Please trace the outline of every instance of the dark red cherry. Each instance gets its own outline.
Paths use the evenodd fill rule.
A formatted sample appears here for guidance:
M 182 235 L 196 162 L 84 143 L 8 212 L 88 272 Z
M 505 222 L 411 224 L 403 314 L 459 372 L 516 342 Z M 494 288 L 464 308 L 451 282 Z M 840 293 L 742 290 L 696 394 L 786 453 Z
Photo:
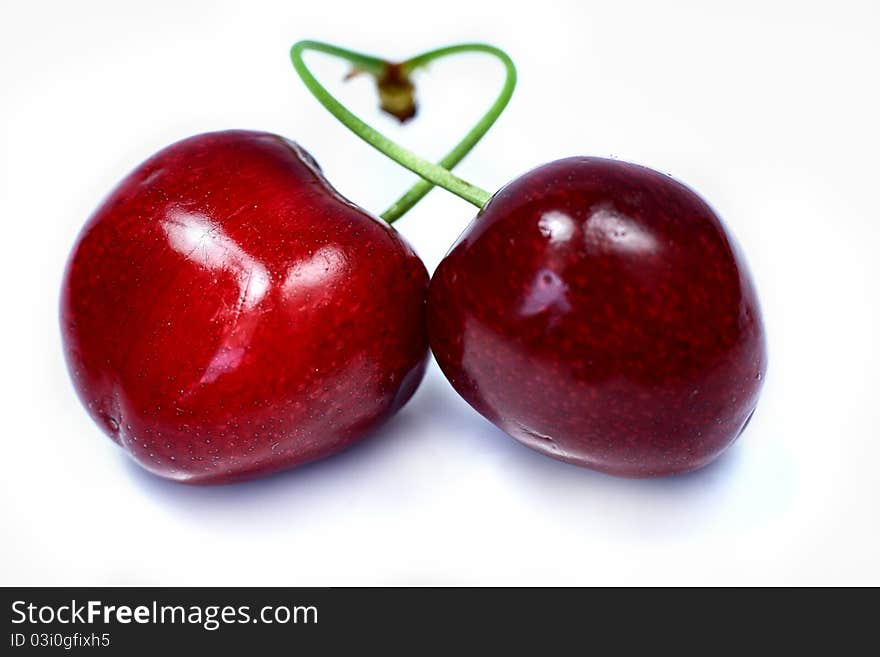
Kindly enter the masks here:
M 429 287 L 428 327 L 433 354 L 453 386 L 474 408 L 516 439 L 549 456 L 612 474 L 635 477 L 663 476 L 696 469 L 712 461 L 739 436 L 754 411 L 766 366 L 765 338 L 755 290 L 742 255 L 711 208 L 687 187 L 653 170 L 627 163 L 597 158 L 571 158 L 544 165 L 513 181 L 495 195 L 440 264 Z
M 312 158 L 300 147 L 276 135 L 241 130 L 200 135 L 172 145 L 143 163 L 110 194 L 84 227 L 67 265 L 61 300 L 61 326 L 68 365 L 79 396 L 99 425 L 144 467 L 160 476 L 192 483 L 217 483 L 249 478 L 323 457 L 349 446 L 400 408 L 417 388 L 428 356 L 423 313 L 428 277 L 422 262 L 393 229 L 343 198 L 326 181 Z

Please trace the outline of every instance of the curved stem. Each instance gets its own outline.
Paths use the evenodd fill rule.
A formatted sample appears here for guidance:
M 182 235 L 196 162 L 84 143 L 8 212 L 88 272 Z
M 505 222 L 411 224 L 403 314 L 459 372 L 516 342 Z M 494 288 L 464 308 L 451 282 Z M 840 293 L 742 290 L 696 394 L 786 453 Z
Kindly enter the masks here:
M 359 69 L 376 76 L 381 76 L 385 71 L 387 64 L 385 60 L 375 56 L 368 55 L 322 42 L 307 40 L 302 40 L 294 45 L 291 50 L 291 58 L 295 49 L 301 52 L 306 50 L 310 50 L 325 53 L 345 60 L 353 64 Z
M 419 175 L 427 181 L 420 181 L 382 216 L 390 223 L 397 219 L 429 191 L 432 183 L 440 186 L 481 208 L 488 202 L 491 194 L 451 174 L 445 167 L 458 162 L 477 142 L 488 129 L 506 105 L 515 85 L 515 70 L 509 58 L 499 50 L 482 44 L 465 44 L 432 51 L 409 60 L 402 65 L 410 71 L 445 54 L 466 50 L 477 50 L 494 54 L 504 61 L 508 72 L 506 84 L 502 93 L 487 113 L 459 144 L 438 164 L 432 164 L 400 146 L 374 129 L 352 113 L 321 85 L 305 65 L 302 55 L 306 50 L 314 50 L 341 57 L 356 64 L 359 68 L 380 76 L 388 64 L 383 60 L 315 41 L 300 41 L 291 47 L 290 56 L 294 67 L 308 89 L 336 118 L 357 135 L 395 161 Z

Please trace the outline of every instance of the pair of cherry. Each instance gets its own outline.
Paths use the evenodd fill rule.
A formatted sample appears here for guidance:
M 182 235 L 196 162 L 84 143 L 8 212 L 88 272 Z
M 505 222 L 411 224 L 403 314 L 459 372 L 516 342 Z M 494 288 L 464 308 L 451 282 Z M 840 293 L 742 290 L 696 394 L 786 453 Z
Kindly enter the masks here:
M 425 371 L 429 347 L 452 385 L 474 408 L 519 441 L 552 457 L 623 476 L 659 476 L 693 470 L 713 460 L 740 434 L 754 410 L 766 365 L 764 334 L 756 294 L 740 252 L 711 208 L 687 187 L 656 171 L 619 161 L 583 157 L 560 160 L 528 172 L 491 196 L 448 173 L 501 113 L 512 92 L 516 73 L 508 57 L 492 47 L 472 44 L 437 50 L 397 65 L 316 42 L 300 42 L 291 52 L 295 68 L 317 98 L 352 130 L 424 178 L 384 215 L 385 224 L 336 193 L 309 154 L 285 138 L 266 133 L 230 131 L 198 135 L 161 150 L 124 179 L 91 217 L 79 237 L 66 269 L 61 302 L 62 333 L 68 365 L 79 396 L 99 425 L 149 471 L 188 483 L 218 483 L 254 477 L 332 454 L 357 441 L 399 409 L 413 395 Z M 406 152 L 349 113 L 312 77 L 301 57 L 308 48 L 342 56 L 376 78 L 385 107 L 403 118 L 412 115 L 411 72 L 436 58 L 466 49 L 497 55 L 507 67 L 507 84 L 489 112 L 453 151 L 436 166 Z M 425 195 L 433 182 L 480 206 L 480 212 L 430 278 L 423 263 L 389 224 Z

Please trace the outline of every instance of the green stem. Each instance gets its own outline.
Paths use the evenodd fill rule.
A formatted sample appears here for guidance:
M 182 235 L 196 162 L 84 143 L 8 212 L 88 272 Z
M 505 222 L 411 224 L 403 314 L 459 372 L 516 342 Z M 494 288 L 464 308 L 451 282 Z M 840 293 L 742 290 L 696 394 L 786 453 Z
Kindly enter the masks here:
M 316 41 L 300 41 L 291 48 L 290 55 L 294 67 L 308 89 L 337 119 L 361 138 L 395 161 L 424 178 L 417 183 L 381 216 L 391 224 L 419 201 L 436 184 L 481 208 L 488 202 L 491 194 L 451 174 L 447 169 L 458 163 L 476 144 L 498 117 L 510 100 L 516 81 L 515 67 L 510 59 L 503 51 L 485 44 L 462 44 L 426 52 L 402 63 L 401 67 L 405 75 L 441 57 L 461 52 L 482 52 L 494 55 L 504 63 L 506 71 L 505 84 L 497 99 L 476 125 L 471 129 L 458 145 L 436 164 L 419 157 L 378 132 L 348 110 L 320 84 L 305 65 L 302 55 L 307 50 L 319 51 L 346 59 L 365 71 L 379 77 L 388 65 L 386 61 Z

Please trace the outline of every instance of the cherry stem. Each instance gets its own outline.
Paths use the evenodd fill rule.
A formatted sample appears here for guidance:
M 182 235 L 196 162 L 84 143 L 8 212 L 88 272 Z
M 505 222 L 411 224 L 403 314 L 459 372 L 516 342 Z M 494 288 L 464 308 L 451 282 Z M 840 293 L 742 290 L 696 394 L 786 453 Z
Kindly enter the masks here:
M 316 99 L 342 123 L 362 139 L 387 156 L 423 178 L 380 215 L 390 224 L 402 216 L 427 194 L 434 185 L 440 186 L 481 208 L 492 198 L 489 193 L 457 177 L 448 170 L 460 162 L 495 122 L 510 100 L 516 84 L 516 69 L 510 57 L 499 49 L 486 44 L 474 43 L 461 44 L 433 50 L 416 56 L 399 64 L 401 72 L 406 75 L 438 58 L 463 52 L 481 52 L 495 56 L 503 63 L 506 73 L 504 86 L 495 101 L 477 123 L 453 149 L 436 164 L 421 158 L 380 133 L 347 109 L 317 80 L 304 63 L 302 55 L 305 51 L 312 50 L 342 58 L 352 63 L 358 69 L 380 78 L 391 64 L 385 60 L 320 42 L 305 40 L 293 45 L 290 52 L 291 61 L 301 79 Z

